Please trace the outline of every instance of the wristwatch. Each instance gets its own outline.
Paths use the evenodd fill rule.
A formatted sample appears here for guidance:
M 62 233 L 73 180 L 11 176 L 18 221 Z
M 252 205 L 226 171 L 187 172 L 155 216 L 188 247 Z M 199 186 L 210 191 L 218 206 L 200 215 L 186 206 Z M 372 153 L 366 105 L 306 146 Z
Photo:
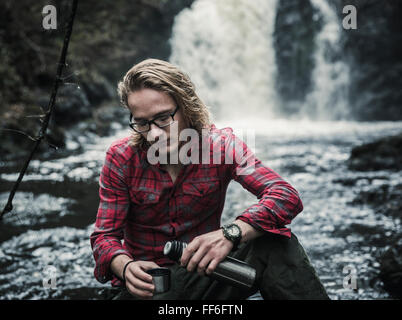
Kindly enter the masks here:
M 229 240 L 233 243 L 233 250 L 236 250 L 239 244 L 242 237 L 242 232 L 240 228 L 237 224 L 231 223 L 232 224 L 228 224 L 221 227 L 223 231 L 223 235 Z

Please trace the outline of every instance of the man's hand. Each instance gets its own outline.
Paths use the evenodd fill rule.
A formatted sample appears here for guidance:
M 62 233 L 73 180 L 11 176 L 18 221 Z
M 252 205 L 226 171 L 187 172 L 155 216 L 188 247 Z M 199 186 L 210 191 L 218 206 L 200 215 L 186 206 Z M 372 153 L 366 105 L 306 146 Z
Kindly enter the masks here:
M 194 238 L 188 245 L 186 249 L 184 250 L 180 261 L 182 266 L 187 266 L 187 271 L 192 271 L 197 267 L 197 273 L 210 275 L 215 269 L 218 264 L 225 259 L 233 247 L 233 243 L 229 240 L 225 238 L 221 229 L 220 229 Z M 242 236 L 241 243 L 248 241 L 263 235 L 263 232 L 256 229 L 247 223 L 240 220 L 235 220 L 235 223 L 242 229 Z
M 208 275 L 212 273 L 220 262 L 224 260 L 233 247 L 233 243 L 229 240 L 225 238 L 221 229 L 204 234 L 193 239 L 184 250 L 180 261 L 182 266 L 187 266 L 187 271 L 193 271 L 196 267 L 198 273 L 202 275 L 204 272 Z
M 145 272 L 150 269 L 159 267 L 156 263 L 148 261 L 136 261 L 130 263 L 127 267 L 125 273 L 126 282 L 125 284 L 128 291 L 133 295 L 139 298 L 144 299 L 148 299 L 153 296 L 154 286 L 152 282 L 152 276 Z M 113 273 L 117 275 L 121 279 L 123 279 L 123 269 L 127 262 L 132 261 L 132 258 L 124 254 L 116 256 L 111 262 L 111 268 Z
M 148 261 L 136 261 L 131 263 L 127 266 L 125 274 L 126 282 L 125 284 L 128 291 L 133 295 L 143 299 L 147 299 L 152 298 L 154 289 L 155 289 L 152 280 L 152 276 L 145 271 L 147 270 L 160 267 L 156 263 Z

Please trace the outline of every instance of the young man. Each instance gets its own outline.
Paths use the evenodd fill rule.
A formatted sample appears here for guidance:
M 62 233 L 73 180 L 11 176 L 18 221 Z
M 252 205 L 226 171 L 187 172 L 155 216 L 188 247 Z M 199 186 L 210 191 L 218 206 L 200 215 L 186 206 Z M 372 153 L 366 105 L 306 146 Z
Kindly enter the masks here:
M 119 298 L 150 299 L 244 299 L 259 290 L 264 299 L 328 299 L 327 295 L 297 238 L 286 226 L 302 209 L 302 203 L 296 190 L 276 173 L 261 163 L 243 142 L 236 137 L 230 128 L 218 129 L 210 122 L 209 111 L 196 94 L 192 83 L 187 75 L 169 63 L 154 59 L 148 59 L 131 68 L 120 83 L 118 89 L 122 104 L 131 112 L 130 125 L 133 130 L 132 136 L 117 141 L 108 149 L 105 162 L 100 176 L 100 202 L 94 231 L 90 238 L 96 264 L 94 273 L 97 280 L 104 283 L 112 279 L 112 285 L 123 287 Z M 248 263 L 257 270 L 257 278 L 253 289 L 245 290 L 218 283 L 205 275 L 211 274 L 219 263 L 229 254 Z M 235 219 L 232 223 L 221 228 L 220 223 L 227 187 L 232 178 L 260 200 L 242 212 L 233 213 Z M 171 290 L 162 294 L 155 294 L 151 276 L 145 271 L 160 266 L 170 267 L 171 273 Z M 178 265 L 163 255 L 164 244 L 173 240 L 180 240 L 188 243 Z M 180 138 L 187 129 L 198 134 L 199 139 L 188 146 L 187 140 Z

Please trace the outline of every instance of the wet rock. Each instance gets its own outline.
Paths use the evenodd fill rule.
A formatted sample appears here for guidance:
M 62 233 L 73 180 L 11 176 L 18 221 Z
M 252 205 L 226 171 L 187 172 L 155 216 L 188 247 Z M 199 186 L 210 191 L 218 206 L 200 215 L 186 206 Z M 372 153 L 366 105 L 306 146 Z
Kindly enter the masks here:
M 345 16 L 342 12 L 343 7 L 347 5 L 354 5 L 357 10 L 357 30 L 343 30 L 343 54 L 348 60 L 350 68 L 349 74 L 350 78 L 350 103 L 353 107 L 352 112 L 355 119 L 364 120 L 394 120 L 402 118 L 402 110 L 401 106 L 402 96 L 402 90 L 397 89 L 402 87 L 402 79 L 400 75 L 402 71 L 402 43 L 401 39 L 402 25 L 402 3 L 398 1 L 376 1 L 354 0 L 335 0 L 330 2 L 336 5 L 340 23 Z
M 352 204 L 367 204 L 373 207 L 377 213 L 398 218 L 402 218 L 402 184 L 392 185 L 384 184 L 379 186 L 370 188 L 372 189 L 362 191 L 357 195 Z
M 13 259 L 9 256 L 5 254 L 3 250 L 0 250 L 0 268 L 2 269 L 7 267 L 12 264 Z
M 337 178 L 332 181 L 335 183 L 340 183 L 345 186 L 351 187 L 356 185 L 356 184 L 359 179 L 360 178 L 351 177 L 348 177 L 344 178 Z
M 99 105 L 106 100 L 107 101 L 115 99 L 117 96 L 116 87 L 110 83 L 105 77 L 99 75 L 98 77 L 94 77 L 89 80 L 81 81 L 81 87 L 85 93 L 91 105 Z
M 83 120 L 90 117 L 92 114 L 89 101 L 84 91 L 79 89 L 76 85 L 72 85 L 60 87 L 55 109 L 54 120 L 56 124 L 60 124 L 64 126 L 70 124 L 75 123 L 78 121 Z
M 289 1 L 279 1 L 275 23 L 274 44 L 276 51 L 276 58 L 278 70 L 278 76 L 277 89 L 282 98 L 285 102 L 282 108 L 283 115 L 297 110 L 292 110 L 291 101 L 302 101 L 311 88 L 311 74 L 314 67 L 315 36 L 322 24 L 316 10 L 308 0 L 299 1 L 295 0 Z
M 113 123 L 119 123 L 128 127 L 129 119 L 129 111 L 121 106 L 107 104 L 100 107 L 95 110 L 93 114 L 94 124 L 94 132 L 100 136 L 106 136 L 111 134 L 113 129 L 111 125 Z
M 113 290 L 109 285 L 102 285 L 96 281 L 93 275 L 94 261 L 89 241 L 89 236 L 93 229 L 92 225 L 85 229 L 79 229 L 65 227 L 35 231 L 29 231 L 2 243 L 0 247 L 0 263 L 2 271 L 0 278 L 0 296 L 5 299 L 109 299 Z M 43 284 L 52 277 L 53 282 L 48 282 L 48 286 Z M 46 270 L 53 270 L 52 274 L 47 273 Z
M 392 172 L 402 170 L 402 134 L 385 137 L 371 143 L 366 144 L 354 148 L 348 161 L 348 165 L 351 170 L 368 171 L 387 170 Z M 400 225 L 400 220 L 402 217 L 402 184 L 397 182 L 397 178 L 381 179 L 377 176 L 372 179 L 368 179 L 368 184 L 360 191 L 351 204 L 360 205 L 368 205 L 372 207 L 376 213 L 395 218 L 395 225 Z M 379 277 L 382 281 L 385 289 L 394 297 L 398 298 L 402 298 L 402 238 L 389 237 L 381 233 L 381 241 L 389 248 L 378 259 L 380 267 Z
M 395 298 L 402 298 L 402 237 L 400 237 L 398 241 L 393 245 L 381 256 L 380 261 L 380 277 L 384 284 L 385 289 Z
M 349 169 L 362 171 L 381 170 L 393 170 L 397 171 L 402 170 L 402 133 L 394 136 L 385 137 L 376 141 L 359 146 L 352 149 L 348 164 Z

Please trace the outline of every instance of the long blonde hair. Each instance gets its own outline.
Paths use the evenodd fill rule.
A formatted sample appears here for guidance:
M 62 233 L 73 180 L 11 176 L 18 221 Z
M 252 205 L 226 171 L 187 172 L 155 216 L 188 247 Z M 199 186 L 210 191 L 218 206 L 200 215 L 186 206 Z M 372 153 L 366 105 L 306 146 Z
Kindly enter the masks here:
M 165 61 L 156 59 L 146 59 L 132 67 L 118 84 L 118 93 L 122 106 L 128 108 L 128 97 L 129 93 L 145 88 L 161 91 L 169 94 L 181 109 L 184 117 L 192 128 L 196 130 L 201 137 L 202 129 L 209 129 L 211 124 L 211 116 L 207 107 L 196 94 L 194 85 L 188 76 L 177 67 Z M 131 139 L 131 144 L 138 147 L 143 148 L 148 145 L 146 139 L 134 130 Z

